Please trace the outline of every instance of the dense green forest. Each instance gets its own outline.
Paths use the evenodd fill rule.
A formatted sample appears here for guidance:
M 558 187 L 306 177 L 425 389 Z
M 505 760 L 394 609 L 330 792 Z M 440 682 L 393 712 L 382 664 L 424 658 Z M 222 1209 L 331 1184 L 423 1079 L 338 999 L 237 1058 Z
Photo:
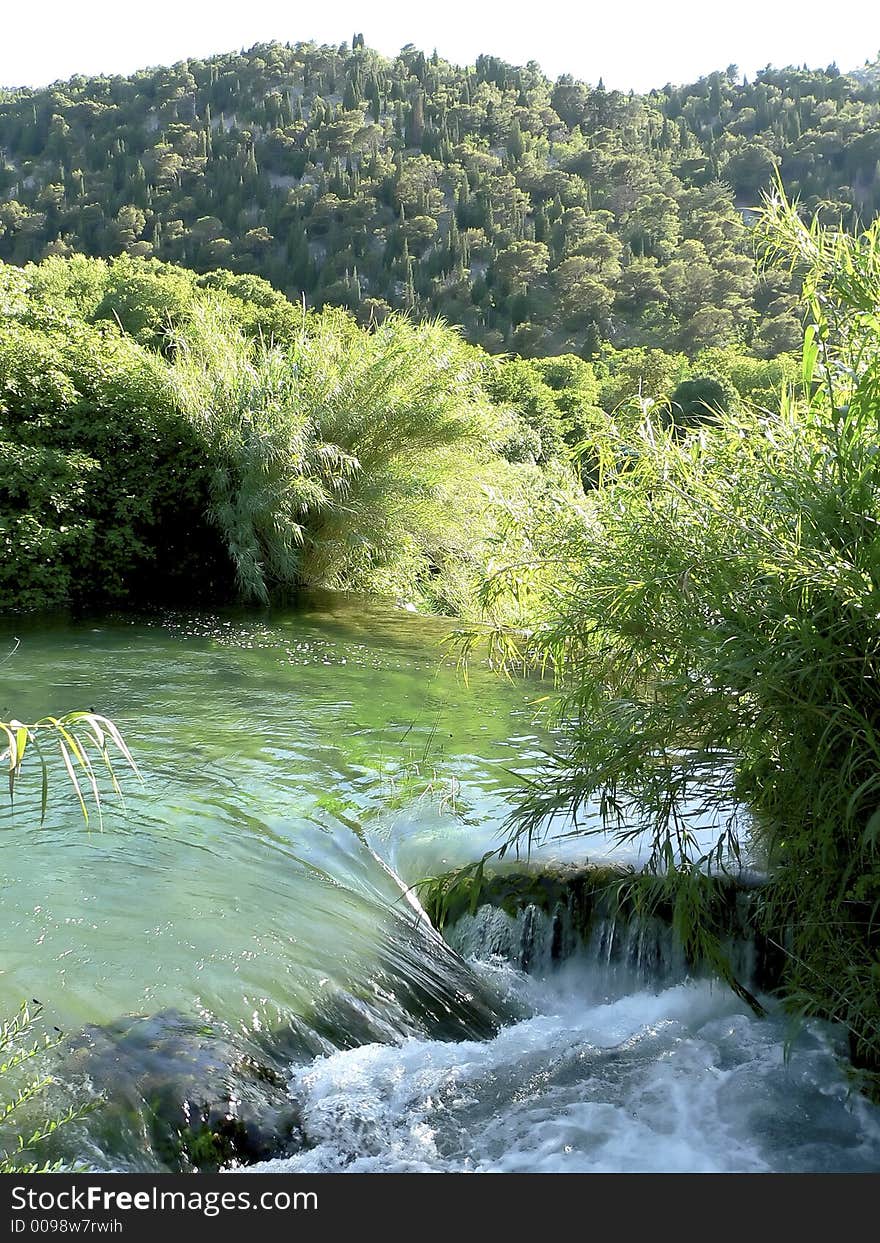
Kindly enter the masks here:
M 758 271 L 750 236 L 751 212 L 779 168 L 789 192 L 847 224 L 880 210 L 880 86 L 875 65 L 849 76 L 836 69 L 765 69 L 747 83 L 732 65 L 691 85 L 662 87 L 642 96 L 592 87 L 566 76 L 551 83 L 534 63 L 517 68 L 488 55 L 463 69 L 407 45 L 393 61 L 382 58 L 355 35 L 351 47 L 275 44 L 123 77 L 77 78 L 42 89 L 0 90 L 0 258 L 19 264 L 53 255 L 157 257 L 204 273 L 221 268 L 264 277 L 295 301 L 346 306 L 364 323 L 380 321 L 392 308 L 442 316 L 491 352 L 593 357 L 601 341 L 692 354 L 709 345 L 745 344 L 764 358 L 798 347 L 797 287 L 783 266 Z

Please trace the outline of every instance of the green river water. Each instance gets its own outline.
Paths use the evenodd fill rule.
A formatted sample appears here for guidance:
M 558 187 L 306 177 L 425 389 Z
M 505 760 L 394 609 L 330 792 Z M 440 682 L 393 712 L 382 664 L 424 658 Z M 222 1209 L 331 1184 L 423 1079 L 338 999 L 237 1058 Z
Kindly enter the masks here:
M 416 827 L 427 834 L 426 868 L 444 857 L 429 845 L 444 824 L 460 838 L 468 822 L 480 826 L 479 841 L 504 818 L 507 769 L 527 766 L 533 746 L 533 689 L 512 686 L 478 667 L 465 685 L 441 645 L 450 625 L 359 599 L 329 596 L 298 611 L 265 615 L 170 615 L 165 619 L 6 625 L 0 652 L 19 647 L 1 667 L 0 712 L 26 720 L 79 707 L 93 708 L 117 721 L 137 760 L 145 784 L 125 779 L 125 807 L 108 797 L 102 831 L 84 826 L 59 761 L 47 823 L 39 828 L 37 769 L 0 814 L 0 887 L 5 935 L 0 984 L 0 1007 L 7 1009 L 22 997 L 37 996 L 63 1028 L 114 1019 L 122 1013 L 176 1006 L 251 1025 L 265 1014 L 309 1004 L 321 987 L 362 983 L 374 950 L 378 906 L 409 910 L 365 843 Z
M 154 1086 L 191 1035 L 269 1058 L 297 1112 L 296 1144 L 262 1168 L 320 1170 L 871 1169 L 880 1167 L 880 1113 L 848 1093 L 839 1034 L 821 1025 L 807 1030 L 787 1067 L 782 1056 L 783 1019 L 758 1022 L 725 989 L 684 978 L 611 987 L 594 956 L 530 978 L 498 959 L 467 965 L 432 933 L 404 894 L 407 885 L 479 855 L 498 838 L 517 777 L 533 769 L 549 739 L 534 721 L 539 683 L 509 683 L 476 664 L 465 684 L 441 644 L 451 624 L 352 596 L 314 596 L 295 611 L 3 620 L 0 631 L 0 720 L 89 707 L 116 720 L 136 757 L 145 781 L 125 780 L 125 806 L 108 796 L 102 829 L 85 827 L 58 764 L 46 823 L 40 827 L 37 770 L 23 777 L 14 805 L 0 807 L 0 1013 L 11 1014 L 23 998 L 39 998 L 45 1018 L 76 1043 L 104 1049 L 104 1062 L 59 1062 L 62 1081 L 114 1098 L 147 1069 Z M 164 1161 L 130 1118 L 124 1124 L 99 1111 L 71 1133 L 74 1157 L 105 1169 L 159 1169 Z M 134 1015 L 149 1037 L 120 1060 L 101 1028 L 124 1030 Z

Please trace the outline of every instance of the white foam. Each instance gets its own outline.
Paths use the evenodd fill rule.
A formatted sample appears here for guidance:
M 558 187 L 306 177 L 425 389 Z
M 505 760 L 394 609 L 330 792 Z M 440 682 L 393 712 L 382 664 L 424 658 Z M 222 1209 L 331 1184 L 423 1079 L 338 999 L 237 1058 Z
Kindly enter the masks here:
M 787 1065 L 783 1056 L 783 1021 L 755 1019 L 724 989 L 701 981 L 604 1000 L 590 997 L 589 978 L 578 991 L 571 973 L 541 982 L 509 973 L 513 987 L 540 1012 L 501 1031 L 493 1041 L 449 1043 L 411 1039 L 398 1046 L 369 1045 L 320 1058 L 292 1078 L 290 1092 L 299 1105 L 308 1148 L 293 1156 L 252 1167 L 255 1172 L 497 1172 L 870 1170 L 880 1168 L 880 1111 L 859 1097 L 850 1097 L 831 1030 L 816 1024 L 802 1034 Z

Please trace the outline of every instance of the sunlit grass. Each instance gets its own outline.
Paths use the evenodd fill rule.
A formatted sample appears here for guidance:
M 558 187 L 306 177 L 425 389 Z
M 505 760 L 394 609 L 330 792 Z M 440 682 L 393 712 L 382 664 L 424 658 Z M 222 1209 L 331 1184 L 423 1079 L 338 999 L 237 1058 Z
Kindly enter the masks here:
M 700 906 L 705 872 L 737 869 L 747 843 L 770 873 L 756 907 L 764 931 L 788 957 L 784 990 L 791 1007 L 844 1021 L 858 1056 L 880 1060 L 880 582 L 880 224 L 855 237 L 801 221 L 795 208 L 778 197 L 767 204 L 762 227 L 768 253 L 786 255 L 804 279 L 807 320 L 801 380 L 780 392 L 775 409 L 740 408 L 683 431 L 646 408 L 639 419 L 609 420 L 600 444 L 601 485 L 578 512 L 569 506 L 554 524 L 526 512 L 512 515 L 513 547 L 526 552 L 487 578 L 483 596 L 490 604 L 506 593 L 528 603 L 528 625 L 492 634 L 493 652 L 507 666 L 532 663 L 555 674 L 559 748 L 523 797 L 511 823 L 507 847 L 528 846 L 559 818 L 576 827 L 583 812 L 600 806 L 602 823 L 582 828 L 647 843 L 646 891 L 673 901 L 681 925 L 711 949 L 712 923 Z M 735 811 L 749 807 L 750 841 L 745 843 Z M 707 818 L 716 831 L 709 847 L 702 845 Z

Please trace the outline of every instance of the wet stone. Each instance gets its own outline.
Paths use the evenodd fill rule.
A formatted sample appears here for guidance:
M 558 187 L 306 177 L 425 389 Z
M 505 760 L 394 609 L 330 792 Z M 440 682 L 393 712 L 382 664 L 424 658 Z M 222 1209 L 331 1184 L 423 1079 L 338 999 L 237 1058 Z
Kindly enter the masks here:
M 106 1142 L 116 1133 L 117 1143 L 107 1143 L 108 1149 L 125 1150 L 129 1145 L 119 1143 L 124 1134 L 138 1134 L 154 1168 L 205 1172 L 297 1151 L 302 1142 L 296 1112 L 277 1064 L 260 1060 L 239 1049 L 228 1035 L 171 1009 L 149 1016 L 127 1016 L 107 1025 L 87 1027 L 73 1040 L 61 1073 L 65 1079 L 85 1079 L 102 1099 L 99 1118 Z

